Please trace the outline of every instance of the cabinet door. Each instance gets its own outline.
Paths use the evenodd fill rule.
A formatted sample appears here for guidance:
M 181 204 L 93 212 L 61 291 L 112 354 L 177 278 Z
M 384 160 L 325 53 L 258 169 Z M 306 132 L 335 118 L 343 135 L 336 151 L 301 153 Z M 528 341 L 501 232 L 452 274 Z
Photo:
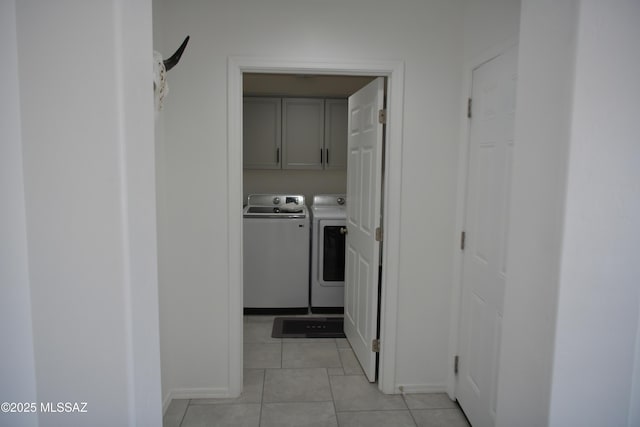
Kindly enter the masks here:
M 283 136 L 282 140 L 283 152 L 283 169 L 322 169 L 324 157 L 324 99 L 296 98 L 284 98 L 283 103 Z
M 253 169 L 280 169 L 281 143 L 281 98 L 274 98 L 244 97 L 243 102 L 243 162 L 244 168 Z
M 325 169 L 346 169 L 347 165 L 348 107 L 348 101 L 345 99 L 327 99 L 325 102 L 325 123 L 324 142 L 325 148 L 324 165 Z

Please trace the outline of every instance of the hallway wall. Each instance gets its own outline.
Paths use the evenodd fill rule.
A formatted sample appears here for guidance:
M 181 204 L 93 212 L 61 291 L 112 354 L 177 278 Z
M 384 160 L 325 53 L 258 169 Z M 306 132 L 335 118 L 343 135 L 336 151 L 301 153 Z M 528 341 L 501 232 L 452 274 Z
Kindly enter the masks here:
M 574 72 L 576 1 L 557 2 L 522 1 L 522 16 L 520 34 L 515 137 L 510 203 L 507 278 L 505 293 L 496 422 L 497 426 L 513 426 L 525 420 L 532 425 L 547 425 L 548 418 L 559 277 L 566 179 Z
M 498 395 L 497 426 L 529 425 L 638 426 L 640 419 L 640 273 L 636 248 L 640 240 L 640 157 L 638 108 L 640 61 L 636 42 L 639 38 L 640 4 L 635 0 L 583 1 L 524 0 L 522 9 L 518 93 L 511 210 L 507 284 Z
M 610 1 L 584 0 L 580 4 L 576 37 L 575 82 L 572 111 L 562 254 L 549 426 L 576 425 L 589 426 L 612 425 L 632 427 L 640 425 L 640 269 L 638 246 L 640 242 L 640 107 L 638 103 L 640 96 L 640 52 L 636 43 L 640 38 L 640 2 L 633 0 L 614 0 Z
M 0 145 L 0 198 L 2 205 L 0 212 L 0 285 L 2 296 L 0 300 L 0 340 L 3 344 L 0 350 L 0 402 L 36 402 L 36 389 L 31 308 L 27 248 L 27 238 L 22 153 L 21 120 L 20 113 L 17 44 L 15 0 L 0 2 L 0 50 L 5 58 L 0 71 Z M 4 414 L 0 415 L 0 424 L 22 427 L 38 425 L 38 414 Z
M 188 33 L 192 38 L 180 64 L 169 75 L 170 92 L 162 115 L 164 134 L 157 139 L 162 156 L 159 175 L 160 298 L 163 386 L 165 400 L 171 393 L 224 394 L 228 386 L 228 289 L 241 283 L 228 283 L 227 226 L 226 207 L 221 209 L 220 202 L 227 199 L 227 61 L 229 56 L 247 56 L 289 58 L 327 58 L 349 61 L 393 60 L 405 62 L 405 79 L 402 169 L 401 239 L 397 339 L 396 384 L 422 391 L 443 391 L 446 385 L 452 269 L 453 231 L 459 126 L 462 55 L 462 0 L 404 0 L 397 2 L 354 0 L 327 3 L 289 0 L 208 2 L 155 0 L 155 43 L 169 54 Z
M 2 2 L 2 52 L 6 53 L 1 86 L 2 96 L 2 183 L 0 193 L 3 203 L 2 229 L 2 321 L 3 357 L 1 389 L 2 402 L 35 402 L 39 413 L 35 416 L 0 414 L 1 425 L 60 426 L 113 425 L 124 426 L 161 424 L 158 333 L 153 156 L 153 119 L 151 81 L 151 1 L 129 2 L 124 0 L 51 2 L 42 0 Z M 50 413 L 40 410 L 40 402 L 86 403 L 86 413 Z M 10 262 L 12 266 L 5 271 L 4 262 Z

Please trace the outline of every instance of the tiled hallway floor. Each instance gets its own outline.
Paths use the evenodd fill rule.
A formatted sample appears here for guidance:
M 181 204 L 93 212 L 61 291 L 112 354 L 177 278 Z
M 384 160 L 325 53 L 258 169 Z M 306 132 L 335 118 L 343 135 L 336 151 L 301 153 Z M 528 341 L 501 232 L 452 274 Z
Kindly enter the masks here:
M 346 339 L 289 339 L 271 338 L 271 329 L 274 316 L 246 316 L 244 324 L 244 387 L 242 395 L 236 399 L 177 399 L 172 401 L 164 417 L 163 427 L 247 426 L 256 427 L 312 427 L 337 426 L 344 427 L 367 426 L 401 427 L 408 426 L 453 427 L 465 427 L 469 425 L 456 403 L 451 401 L 446 394 L 385 395 L 367 381 Z

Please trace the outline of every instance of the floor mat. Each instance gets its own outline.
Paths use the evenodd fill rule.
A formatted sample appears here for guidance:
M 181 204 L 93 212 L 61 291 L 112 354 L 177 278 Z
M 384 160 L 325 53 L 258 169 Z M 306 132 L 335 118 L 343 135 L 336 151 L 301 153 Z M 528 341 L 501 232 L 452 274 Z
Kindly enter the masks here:
M 272 338 L 345 338 L 343 327 L 343 317 L 276 317 L 274 321 L 272 332 Z

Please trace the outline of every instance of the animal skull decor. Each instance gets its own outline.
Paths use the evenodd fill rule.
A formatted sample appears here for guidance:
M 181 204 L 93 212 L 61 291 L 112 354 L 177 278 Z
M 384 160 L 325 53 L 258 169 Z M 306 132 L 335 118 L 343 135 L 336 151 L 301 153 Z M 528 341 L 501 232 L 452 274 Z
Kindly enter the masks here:
M 162 59 L 162 55 L 155 50 L 153 54 L 154 66 L 154 79 L 153 83 L 154 87 L 154 103 L 156 112 L 159 112 L 162 108 L 164 99 L 168 92 L 166 73 L 174 67 L 179 61 L 185 49 L 190 37 L 188 35 L 181 45 L 171 57 L 165 60 Z

